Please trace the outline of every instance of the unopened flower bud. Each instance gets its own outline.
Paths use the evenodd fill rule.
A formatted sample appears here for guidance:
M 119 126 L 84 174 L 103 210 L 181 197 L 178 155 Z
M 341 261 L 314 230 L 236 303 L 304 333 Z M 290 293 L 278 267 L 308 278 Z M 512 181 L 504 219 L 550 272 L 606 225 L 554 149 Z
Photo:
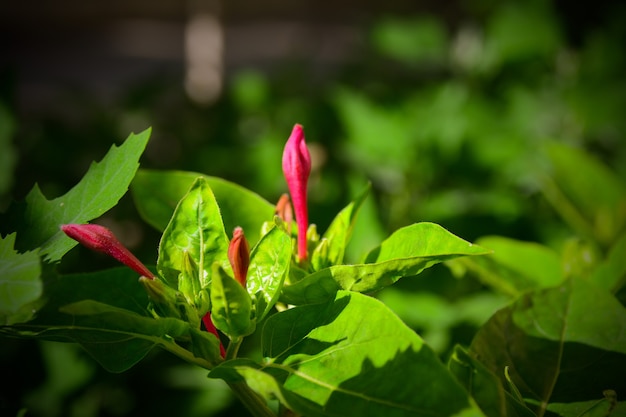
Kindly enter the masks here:
M 109 255 L 132 269 L 142 276 L 146 277 L 152 280 L 155 278 L 154 274 L 125 247 L 119 241 L 109 229 L 103 226 L 95 224 L 66 224 L 61 226 L 61 230 L 68 236 L 90 249 Z
M 298 257 L 301 261 L 307 259 L 307 250 L 306 233 L 308 225 L 307 190 L 308 180 L 311 169 L 311 161 L 310 154 L 305 142 L 305 138 L 303 129 L 301 125 L 296 124 L 293 129 L 284 149 L 282 161 L 283 172 L 291 195 L 291 199 L 293 203 L 298 230 Z
M 203 317 L 202 320 L 204 324 L 206 331 L 214 335 L 218 340 L 219 341 L 220 339 L 219 334 L 211 318 L 211 312 L 207 312 Z M 223 345 L 220 340 L 219 346 L 220 348 L 220 353 L 223 359 L 225 357 L 226 353 L 225 349 Z
M 248 269 L 250 262 L 250 252 L 249 245 L 246 239 L 242 227 L 236 227 L 233 233 L 233 237 L 229 244 L 228 253 L 228 258 L 232 267 L 235 279 L 245 288 Z

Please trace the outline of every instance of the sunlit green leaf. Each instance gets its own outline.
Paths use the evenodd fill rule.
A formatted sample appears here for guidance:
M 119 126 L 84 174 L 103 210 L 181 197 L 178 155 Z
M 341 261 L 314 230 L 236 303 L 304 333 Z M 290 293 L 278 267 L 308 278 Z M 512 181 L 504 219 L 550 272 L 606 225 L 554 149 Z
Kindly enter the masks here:
M 273 227 L 258 243 L 252 250 L 246 283 L 247 291 L 255 300 L 256 320 L 261 321 L 270 311 L 278 299 L 285 278 L 288 273 L 291 261 L 292 251 L 291 238 L 282 227 Z
M 207 176 L 198 173 L 181 171 L 159 171 L 140 169 L 131 185 L 131 190 L 138 210 L 142 217 L 152 226 L 161 231 L 165 229 L 180 199 L 185 195 L 196 178 L 203 177 L 209 185 L 220 207 L 223 221 L 226 231 L 230 233 L 237 225 L 243 228 L 250 243 L 255 244 L 260 237 L 260 231 L 263 223 L 272 219 L 274 212 L 274 206 L 255 193 L 231 182 L 219 178 Z
M 215 265 L 210 295 L 211 299 L 211 316 L 216 328 L 233 338 L 249 335 L 255 330 L 256 322 L 251 316 L 252 310 L 252 305 L 251 298 L 247 291 L 242 287 L 240 283 L 230 276 L 219 266 Z
M 159 271 L 173 287 L 177 287 L 178 277 L 183 268 L 186 256 L 191 258 L 195 264 L 200 275 L 201 288 L 206 287 L 210 282 L 213 263 L 217 262 L 225 268 L 231 268 L 227 258 L 228 240 L 222 221 L 221 213 L 211 189 L 204 177 L 198 177 L 193 183 L 187 194 L 180 200 L 170 222 L 162 235 L 157 266 Z
M 43 285 L 40 278 L 41 268 L 39 256 L 34 252 L 17 253 L 14 249 L 16 233 L 4 237 L 0 236 L 0 324 L 10 324 L 20 321 L 27 321 L 32 315 L 32 311 L 22 311 L 40 297 L 43 291 Z
M 301 304 L 323 302 L 333 298 L 336 291 L 340 289 L 361 292 L 372 292 L 393 284 L 400 278 L 416 275 L 435 264 L 462 256 L 487 254 L 489 251 L 481 247 L 470 243 L 452 234 L 441 227 L 432 223 L 418 223 L 398 230 L 367 255 L 365 264 L 347 265 L 336 265 L 310 274 L 294 284 L 284 287 L 281 299 L 288 304 Z
M 27 196 L 24 204 L 15 205 L 11 211 L 18 232 L 16 245 L 19 250 L 30 250 L 41 247 L 40 252 L 50 262 L 57 261 L 78 243 L 65 235 L 59 228 L 60 224 L 75 223 L 84 223 L 98 217 L 114 206 L 125 193 L 139 165 L 138 161 L 146 146 L 151 132 L 149 128 L 139 134 L 131 134 L 121 146 L 113 146 L 100 163 L 93 163 L 81 181 L 64 195 L 48 201 L 36 184 Z
M 326 303 L 293 308 L 271 316 L 263 329 L 263 356 L 269 359 L 260 369 L 270 374 L 280 382 L 284 390 L 307 400 L 304 409 L 298 409 L 303 404 L 291 404 L 298 413 L 315 416 L 432 416 L 435 409 L 437 415 L 482 415 L 430 348 L 379 301 L 361 294 L 340 291 L 335 299 Z

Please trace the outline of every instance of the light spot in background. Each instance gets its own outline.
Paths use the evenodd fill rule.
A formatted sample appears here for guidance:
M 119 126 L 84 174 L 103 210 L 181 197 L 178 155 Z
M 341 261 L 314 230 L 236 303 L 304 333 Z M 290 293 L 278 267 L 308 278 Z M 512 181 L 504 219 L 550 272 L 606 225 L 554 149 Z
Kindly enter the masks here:
M 223 28 L 216 16 L 208 13 L 199 13 L 191 16 L 185 28 L 185 58 L 186 62 L 185 79 L 185 90 L 190 99 L 200 104 L 210 104 L 218 98 L 222 89 L 223 63 Z

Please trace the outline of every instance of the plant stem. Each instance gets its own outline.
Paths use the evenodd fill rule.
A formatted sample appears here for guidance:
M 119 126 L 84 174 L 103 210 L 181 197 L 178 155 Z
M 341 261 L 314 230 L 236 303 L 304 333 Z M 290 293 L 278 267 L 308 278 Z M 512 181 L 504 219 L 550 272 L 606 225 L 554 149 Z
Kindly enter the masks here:
M 255 417 L 276 417 L 276 415 L 268 406 L 264 399 L 255 392 L 244 382 L 228 382 L 229 386 L 248 410 Z
M 238 351 L 240 346 L 243 341 L 243 337 L 237 337 L 239 338 L 235 338 L 231 339 L 226 351 L 225 360 L 235 359 L 237 357 Z

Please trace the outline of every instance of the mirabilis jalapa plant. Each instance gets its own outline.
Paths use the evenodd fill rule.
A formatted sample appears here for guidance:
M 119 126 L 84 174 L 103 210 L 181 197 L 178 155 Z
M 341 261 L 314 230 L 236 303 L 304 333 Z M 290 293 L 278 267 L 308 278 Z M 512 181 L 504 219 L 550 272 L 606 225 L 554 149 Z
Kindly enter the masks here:
M 282 166 L 289 190 L 275 206 L 244 188 L 217 178 L 189 172 L 138 170 L 130 161 L 137 161 L 147 142 L 150 131 L 130 136 L 121 147 L 112 149 L 102 162 L 93 166 L 82 182 L 60 199 L 47 201 L 36 187 L 25 200 L 32 207 L 21 219 L 28 227 L 2 239 L 7 253 L 13 253 L 12 245 L 39 249 L 11 256 L 43 256 L 43 262 L 56 262 L 74 246 L 68 236 L 89 248 L 106 253 L 131 268 L 60 277 L 48 268 L 32 272 L 33 293 L 15 302 L 12 308 L 3 310 L 5 335 L 77 342 L 109 371 L 121 372 L 136 364 L 156 345 L 209 371 L 209 377 L 224 379 L 254 416 L 298 415 L 307 416 L 357 416 L 485 415 L 471 396 L 420 337 L 371 294 L 407 276 L 414 276 L 434 264 L 463 256 L 488 254 L 488 250 L 460 239 L 434 223 L 418 223 L 397 230 L 355 264 L 344 264 L 344 254 L 359 210 L 368 193 L 369 187 L 337 215 L 323 235 L 308 221 L 307 182 L 312 165 L 302 126 L 296 124 L 285 146 Z M 155 269 L 146 267 L 103 226 L 86 223 L 103 213 L 103 206 L 116 204 L 115 197 L 99 195 L 112 179 L 124 185 L 124 179 L 133 179 L 132 188 L 139 212 L 150 224 L 163 231 Z M 239 349 L 245 337 L 262 331 L 262 361 L 239 356 Z M 125 173 L 115 164 L 124 161 Z M 35 216 L 38 209 L 46 216 Z M 138 286 L 132 275 L 140 277 Z

